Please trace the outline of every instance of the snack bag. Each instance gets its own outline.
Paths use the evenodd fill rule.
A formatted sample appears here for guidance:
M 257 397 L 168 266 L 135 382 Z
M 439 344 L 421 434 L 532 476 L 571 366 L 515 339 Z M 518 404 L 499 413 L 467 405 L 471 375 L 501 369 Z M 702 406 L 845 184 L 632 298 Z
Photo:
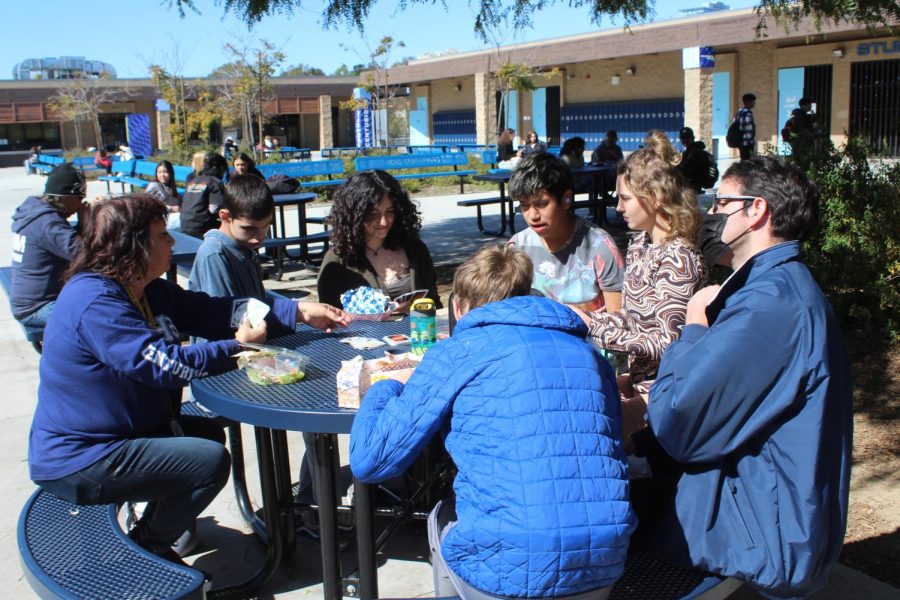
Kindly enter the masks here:
M 371 385 L 378 381 L 386 379 L 392 379 L 405 383 L 412 374 L 422 358 L 408 353 L 398 354 L 386 353 L 384 358 L 365 360 L 360 356 L 348 361 L 343 361 L 337 376 L 338 406 L 346 408 L 359 408 L 360 403 Z
M 238 368 L 245 370 L 250 381 L 259 385 L 284 384 L 294 383 L 303 379 L 309 362 L 309 358 L 294 351 L 275 347 L 261 347 L 255 350 L 241 352 L 236 355 Z

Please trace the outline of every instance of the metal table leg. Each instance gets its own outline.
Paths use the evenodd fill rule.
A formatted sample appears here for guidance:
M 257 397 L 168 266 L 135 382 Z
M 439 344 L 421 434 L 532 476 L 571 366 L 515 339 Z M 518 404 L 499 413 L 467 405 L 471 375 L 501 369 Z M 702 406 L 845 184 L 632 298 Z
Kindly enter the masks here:
M 337 531 L 337 504 L 336 481 L 334 469 L 335 451 L 337 444 L 336 434 L 315 433 L 316 455 L 316 476 L 318 483 L 318 489 L 320 540 L 322 556 L 324 596 L 326 600 L 342 600 L 341 572 Z
M 272 430 L 258 426 L 255 430 L 263 501 L 263 511 L 268 537 L 266 560 L 264 564 L 254 576 L 245 582 L 224 588 L 214 589 L 207 593 L 207 599 L 245 598 L 253 595 L 254 591 L 269 581 L 280 565 L 284 552 L 284 533 L 281 527 L 281 518 L 282 508 L 278 503 L 276 464 L 274 442 Z
M 363 600 L 375 600 L 378 596 L 377 571 L 374 520 L 374 511 L 372 501 L 372 486 L 354 479 L 355 501 L 358 555 L 359 563 L 359 597 Z

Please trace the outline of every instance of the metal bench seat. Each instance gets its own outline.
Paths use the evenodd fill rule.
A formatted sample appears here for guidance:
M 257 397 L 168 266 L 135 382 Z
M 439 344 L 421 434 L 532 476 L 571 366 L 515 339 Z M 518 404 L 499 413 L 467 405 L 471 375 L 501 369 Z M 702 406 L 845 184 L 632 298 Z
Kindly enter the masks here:
M 26 578 L 40 598 L 132 598 L 136 599 L 179 598 L 204 598 L 204 577 L 201 572 L 169 562 L 146 551 L 130 540 L 118 525 L 116 504 L 74 505 L 39 489 L 28 500 L 20 516 L 17 533 L 20 558 Z

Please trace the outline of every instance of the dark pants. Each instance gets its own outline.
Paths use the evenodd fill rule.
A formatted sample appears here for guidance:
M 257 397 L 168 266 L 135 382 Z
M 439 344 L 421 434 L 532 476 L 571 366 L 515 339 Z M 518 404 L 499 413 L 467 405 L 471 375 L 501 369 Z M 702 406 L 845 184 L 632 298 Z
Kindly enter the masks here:
M 746 160 L 750 159 L 753 155 L 753 146 L 739 146 L 740 160 Z
M 227 482 L 231 463 L 230 456 L 224 446 L 224 435 L 220 426 L 209 418 L 187 416 L 180 419 L 185 436 L 181 437 L 166 435 L 129 440 L 110 454 L 78 472 L 57 480 L 35 482 L 45 490 L 70 502 L 82 504 L 149 502 L 142 517 L 130 535 L 138 544 L 156 554 L 164 554 L 214 498 Z

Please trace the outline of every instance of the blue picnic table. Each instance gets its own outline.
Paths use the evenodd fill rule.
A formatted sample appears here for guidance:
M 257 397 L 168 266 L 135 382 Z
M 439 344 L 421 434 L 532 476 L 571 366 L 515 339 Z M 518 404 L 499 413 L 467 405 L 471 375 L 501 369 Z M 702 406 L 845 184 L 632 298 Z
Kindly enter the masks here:
M 172 250 L 172 254 L 170 268 L 166 276 L 167 280 L 177 283 L 177 271 L 180 266 L 189 271 L 193 264 L 194 259 L 203 240 L 183 233 L 177 230 L 169 230 L 170 235 L 175 239 L 175 244 Z

